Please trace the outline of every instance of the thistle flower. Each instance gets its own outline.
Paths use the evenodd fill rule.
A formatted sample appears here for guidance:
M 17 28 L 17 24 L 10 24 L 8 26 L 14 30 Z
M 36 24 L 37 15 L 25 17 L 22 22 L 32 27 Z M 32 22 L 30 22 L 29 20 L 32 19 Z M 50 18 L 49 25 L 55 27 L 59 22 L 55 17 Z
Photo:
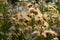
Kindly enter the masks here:
M 46 26 L 47 29 L 49 27 L 49 25 L 45 20 L 43 25 Z
M 28 27 L 27 23 L 23 23 L 24 27 Z
M 38 27 L 36 26 L 35 25 L 34 30 L 38 30 Z
M 25 19 L 21 18 L 20 17 L 19 22 L 23 22 L 23 20 Z
M 32 27 L 30 26 L 28 26 L 23 29 L 29 32 L 33 31 L 32 30 Z
M 57 33 L 54 31 L 50 30 L 46 30 L 43 32 L 51 34 L 51 36 L 57 36 Z
M 49 14 L 45 13 L 44 12 L 43 17 L 46 21 L 50 20 L 50 18 Z
M 58 38 L 56 37 L 51 40 L 58 40 Z
M 32 13 L 26 15 L 31 18 L 32 18 L 34 14 Z
M 9 30 L 15 31 L 16 29 L 13 25 Z
M 26 18 L 24 22 L 28 24 L 29 24 L 29 23 L 31 19 L 30 18 Z
M 34 37 L 39 36 L 40 36 L 40 32 L 39 31 L 35 31 L 31 34 L 34 35 L 36 36 Z
M 35 17 L 35 21 L 39 21 L 40 20 L 36 15 Z
M 42 13 L 41 12 L 37 7 L 36 11 L 37 11 L 39 16 L 42 17 Z
M 16 21 L 16 18 L 12 18 L 13 21 Z
M 32 3 L 30 3 L 26 6 L 29 8 L 33 7 L 32 6 Z
M 39 27 L 40 31 L 44 31 L 45 29 L 46 28 L 42 25 Z
M 43 32 L 41 35 L 45 38 L 47 37 L 46 33 Z
M 34 8 L 30 8 L 29 11 L 30 13 L 34 13 L 36 16 L 38 13 Z
M 21 36 L 22 32 L 22 29 L 20 28 L 19 27 L 16 31 L 17 35 L 20 36 Z

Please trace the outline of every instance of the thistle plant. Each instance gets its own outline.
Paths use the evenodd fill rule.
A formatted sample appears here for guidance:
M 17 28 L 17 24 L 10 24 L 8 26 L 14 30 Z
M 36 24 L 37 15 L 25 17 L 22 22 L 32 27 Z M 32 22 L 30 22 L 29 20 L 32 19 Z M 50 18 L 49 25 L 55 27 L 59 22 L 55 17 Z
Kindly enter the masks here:
M 44 10 L 43 15 L 41 11 L 38 7 L 35 9 L 35 7 L 34 6 L 37 6 L 31 3 L 29 4 L 29 3 L 25 6 L 28 12 L 25 12 L 26 14 L 23 14 L 21 12 L 18 12 L 16 14 L 11 14 L 11 16 L 6 15 L 9 13 L 7 12 L 8 10 L 6 9 L 7 8 L 7 5 L 2 3 L 0 4 L 1 5 L 0 8 L 2 9 L 0 10 L 3 15 L 3 20 L 1 19 L 2 22 L 0 23 L 0 33 L 1 35 L 0 35 L 0 40 L 60 40 L 58 39 L 59 37 L 58 35 L 59 35 L 58 29 L 56 29 L 57 31 L 53 30 L 54 27 L 51 27 L 55 25 L 59 25 L 60 26 L 58 22 L 60 22 L 59 18 L 60 16 L 58 15 L 58 12 L 55 13 L 55 12 L 52 11 L 56 11 L 53 5 L 52 7 L 47 6 L 48 8 L 47 9 L 44 7 L 44 9 L 46 9 L 46 10 Z M 36 0 L 37 2 L 39 2 Z M 51 10 L 50 8 L 52 8 Z M 29 5 L 27 6 L 27 5 Z M 13 8 L 13 7 L 12 7 Z M 23 10 L 22 10 L 23 11 Z M 13 12 L 12 13 L 13 13 Z M 24 13 L 24 12 L 23 13 Z

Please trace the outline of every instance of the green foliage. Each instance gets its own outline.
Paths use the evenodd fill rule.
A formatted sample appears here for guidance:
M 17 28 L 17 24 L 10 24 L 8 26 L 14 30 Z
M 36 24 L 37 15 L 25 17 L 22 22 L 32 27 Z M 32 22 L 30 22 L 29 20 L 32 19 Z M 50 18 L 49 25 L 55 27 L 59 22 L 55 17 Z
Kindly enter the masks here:
M 0 5 L 0 13 L 3 14 L 3 20 L 0 21 L 4 23 L 0 24 L 1 25 L 0 29 L 0 33 L 1 32 L 4 34 L 0 36 L 0 40 L 3 40 L 1 39 L 6 40 L 7 40 L 7 36 L 8 34 L 6 33 L 9 33 L 9 29 L 12 25 L 12 24 L 9 19 L 9 16 L 7 15 L 8 13 L 7 12 L 7 8 L 6 10 L 7 5 L 2 3 Z M 7 34 L 7 35 L 6 36 L 6 34 Z
M 37 4 L 39 1 L 39 0 L 35 0 Z
M 57 9 L 59 12 L 60 14 L 60 3 L 56 3 L 56 5 L 58 8 Z
M 30 22 L 30 25 L 33 26 L 34 26 L 35 20 L 34 22 L 34 17 L 33 17 Z
M 42 40 L 42 37 L 38 36 L 35 40 Z
M 58 39 L 60 40 L 60 31 L 58 34 Z

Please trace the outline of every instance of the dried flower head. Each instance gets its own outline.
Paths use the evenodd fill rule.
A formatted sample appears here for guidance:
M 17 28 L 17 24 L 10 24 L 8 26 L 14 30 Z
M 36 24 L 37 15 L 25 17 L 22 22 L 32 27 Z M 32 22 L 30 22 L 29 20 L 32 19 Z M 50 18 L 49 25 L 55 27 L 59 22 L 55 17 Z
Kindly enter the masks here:
M 38 31 L 34 31 L 32 34 L 36 36 L 40 36 L 40 32 Z

